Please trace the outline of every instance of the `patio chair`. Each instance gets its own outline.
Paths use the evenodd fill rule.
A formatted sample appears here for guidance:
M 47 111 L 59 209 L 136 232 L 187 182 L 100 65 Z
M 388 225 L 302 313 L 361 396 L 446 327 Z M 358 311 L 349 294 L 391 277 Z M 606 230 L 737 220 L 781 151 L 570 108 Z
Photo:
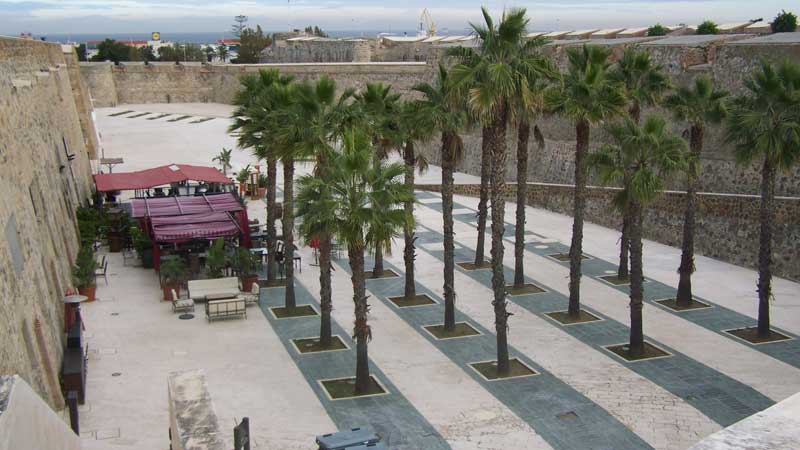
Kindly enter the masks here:
M 244 300 L 246 305 L 254 303 L 260 304 L 260 287 L 257 283 L 253 283 L 250 292 L 244 292 L 237 297 Z
M 100 276 L 104 277 L 105 284 L 108 285 L 107 274 L 108 261 L 106 260 L 104 255 L 100 268 L 96 269 L 94 273 L 95 280 Z
M 184 299 L 180 299 L 175 289 L 171 289 L 173 313 L 181 311 L 194 311 L 195 307 L 194 300 L 190 298 Z

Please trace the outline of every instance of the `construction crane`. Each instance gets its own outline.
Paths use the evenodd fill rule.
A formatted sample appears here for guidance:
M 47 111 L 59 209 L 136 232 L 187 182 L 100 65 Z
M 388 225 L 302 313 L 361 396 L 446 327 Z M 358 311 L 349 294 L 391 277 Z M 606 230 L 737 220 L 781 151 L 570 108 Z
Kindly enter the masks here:
M 436 26 L 427 8 L 424 8 L 420 16 L 419 34 L 424 36 L 431 37 L 436 35 Z

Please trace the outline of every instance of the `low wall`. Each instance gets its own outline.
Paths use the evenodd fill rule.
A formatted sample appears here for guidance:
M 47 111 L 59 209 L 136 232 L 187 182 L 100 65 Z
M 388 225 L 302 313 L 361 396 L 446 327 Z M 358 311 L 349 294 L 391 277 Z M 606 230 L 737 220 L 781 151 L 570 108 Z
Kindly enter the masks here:
M 408 94 L 416 83 L 427 81 L 431 74 L 425 63 L 333 63 L 323 64 L 305 63 L 293 64 L 213 65 L 209 64 L 197 65 L 166 63 L 136 64 L 81 63 L 81 72 L 88 85 L 96 108 L 122 104 L 161 103 L 218 103 L 231 104 L 240 87 L 240 78 L 243 74 L 256 72 L 261 69 L 278 69 L 282 74 L 292 75 L 301 80 L 313 80 L 325 75 L 335 80 L 340 91 L 349 88 L 361 89 L 367 82 L 382 82 L 389 85 L 401 93 Z
M 168 382 L 168 405 L 170 422 L 171 450 L 223 450 L 225 446 L 220 438 L 220 431 L 216 412 L 208 388 L 204 372 L 199 370 L 180 372 L 174 372 L 169 375 Z
M 76 435 L 64 420 L 56 413 L 38 396 L 24 380 L 16 376 L 0 376 L 0 450 L 32 450 L 36 449 L 81 450 L 81 438 Z
M 756 196 L 698 193 L 697 204 L 695 249 L 697 253 L 749 268 L 756 268 L 760 233 L 759 212 L 760 199 Z M 800 265 L 796 262 L 800 251 L 800 199 L 780 197 L 776 199 L 776 213 L 774 219 L 773 259 L 775 275 L 800 282 Z M 643 229 L 645 238 L 676 247 L 681 246 L 685 192 L 667 191 L 645 210 Z M 528 183 L 527 205 L 533 206 L 568 215 L 572 214 L 573 186 L 538 183 Z M 613 205 L 612 200 L 617 188 L 588 187 L 585 220 L 610 228 L 619 229 L 621 220 Z M 456 184 L 454 193 L 475 197 L 479 196 L 480 184 Z M 516 200 L 516 184 L 506 184 L 505 200 L 512 202 Z M 438 185 L 417 185 L 416 189 L 438 191 L 442 188 Z

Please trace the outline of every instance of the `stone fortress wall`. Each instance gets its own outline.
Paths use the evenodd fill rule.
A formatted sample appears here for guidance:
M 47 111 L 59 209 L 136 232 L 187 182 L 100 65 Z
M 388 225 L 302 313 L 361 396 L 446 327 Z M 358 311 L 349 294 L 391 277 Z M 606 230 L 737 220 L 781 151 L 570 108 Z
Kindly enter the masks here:
M 83 63 L 81 70 L 92 94 L 95 106 L 164 102 L 230 102 L 238 88 L 238 79 L 241 74 L 264 68 L 275 68 L 303 79 L 314 79 L 324 74 L 335 79 L 341 87 L 362 87 L 367 81 L 388 83 L 405 95 L 413 95 L 410 90 L 415 83 L 432 80 L 434 65 L 443 60 L 444 45 L 424 63 L 361 63 L 226 65 L 163 65 Z M 566 48 L 587 43 L 611 47 L 615 58 L 620 56 L 625 48 L 633 46 L 649 52 L 655 61 L 663 65 L 675 84 L 687 83 L 700 73 L 711 77 L 717 85 L 734 93 L 741 93 L 744 80 L 761 59 L 776 61 L 786 57 L 800 62 L 800 33 L 784 33 L 759 37 L 745 34 L 706 36 L 689 35 L 660 38 L 638 37 L 630 38 L 552 41 L 547 47 L 560 67 L 566 66 Z M 751 205 L 757 204 L 760 185 L 759 166 L 739 167 L 734 162 L 730 146 L 724 143 L 721 128 L 713 126 L 708 130 L 702 161 L 701 190 L 709 195 L 742 195 L 741 201 Z M 545 147 L 540 149 L 531 142 L 528 180 L 545 186 L 573 184 L 574 162 L 574 126 L 560 117 L 544 117 L 536 122 L 545 137 Z M 699 252 L 749 267 L 755 267 L 757 249 L 751 245 L 757 231 L 757 223 L 742 224 L 739 217 L 744 207 L 715 206 L 715 222 L 701 227 L 697 240 Z M 780 226 L 784 237 L 776 240 L 776 274 L 800 281 L 800 269 L 795 262 L 800 251 L 800 219 L 789 213 Z M 678 244 L 682 214 L 676 204 L 659 212 L 660 230 L 650 226 L 646 237 L 673 245 Z M 788 173 L 781 174 L 776 189 L 788 212 L 797 210 L 794 202 L 800 202 L 800 167 Z M 480 129 L 464 132 L 465 157 L 457 169 L 477 176 L 480 172 Z M 606 200 L 589 207 L 588 220 L 613 227 L 618 220 Z M 514 182 L 516 164 L 514 155 L 516 132 L 512 127 L 508 133 L 507 179 Z M 439 163 L 438 140 L 419 146 L 430 162 Z M 557 208 L 552 201 L 531 203 L 563 212 L 570 212 L 568 195 Z M 592 131 L 592 146 L 602 143 L 602 130 L 596 126 Z M 677 179 L 667 187 L 677 191 L 684 189 L 684 180 Z M 688 126 L 673 121 L 673 129 L 680 134 Z M 644 115 L 655 112 L 669 114 L 665 111 L 644 111 Z M 680 192 L 671 196 L 679 202 Z M 729 205 L 721 199 L 716 205 Z M 562 196 L 561 190 L 551 195 Z
M 0 37 L 0 193 L 0 335 L 0 374 L 19 374 L 52 407 L 57 409 L 63 406 L 58 376 L 63 353 L 64 293 L 72 284 L 70 267 L 79 249 L 75 208 L 87 202 L 92 192 L 90 159 L 94 157 L 97 145 L 88 92 L 82 78 L 77 76 L 80 70 L 73 48 L 37 41 Z

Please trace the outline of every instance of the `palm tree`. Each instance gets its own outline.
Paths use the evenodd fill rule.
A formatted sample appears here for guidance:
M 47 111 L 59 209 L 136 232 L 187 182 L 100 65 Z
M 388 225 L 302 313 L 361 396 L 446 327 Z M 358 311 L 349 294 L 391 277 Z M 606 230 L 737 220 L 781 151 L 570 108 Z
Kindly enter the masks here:
M 555 78 L 556 72 L 549 60 L 541 55 L 541 46 L 545 44 L 546 40 L 539 38 L 527 42 L 523 47 L 522 54 L 530 60 L 532 70 L 526 74 L 525 85 L 518 88 L 521 90 L 526 89 L 530 94 L 511 98 L 511 107 L 515 110 L 517 134 L 517 145 L 516 150 L 517 162 L 516 181 L 517 185 L 516 200 L 515 235 L 515 256 L 514 287 L 521 287 L 525 285 L 524 264 L 525 230 L 526 216 L 528 164 L 528 144 L 531 132 L 531 123 L 543 109 L 543 94 L 547 80 Z M 534 136 L 540 150 L 544 148 L 544 139 L 538 127 L 534 126 L 533 130 Z
M 506 155 L 506 134 L 509 121 L 514 121 L 516 112 L 512 105 L 517 100 L 528 102 L 533 91 L 527 83 L 539 69 L 536 59 L 531 57 L 529 42 L 526 38 L 526 29 L 528 22 L 524 9 L 513 9 L 503 14 L 500 24 L 495 24 L 486 8 L 482 8 L 485 25 L 471 25 L 482 44 L 476 53 L 477 59 L 469 64 L 460 64 L 452 68 L 452 76 L 456 87 L 455 92 L 466 89 L 469 108 L 481 121 L 490 135 L 489 146 L 492 154 L 491 169 L 491 194 L 492 240 L 491 250 L 493 301 L 497 341 L 497 374 L 506 375 L 509 370 L 507 335 L 508 331 L 508 317 L 505 282 L 503 269 L 504 199 Z
M 364 262 L 364 251 L 381 237 L 372 232 L 376 227 L 383 228 L 389 224 L 397 232 L 405 226 L 407 217 L 402 204 L 414 196 L 405 186 L 401 178 L 405 171 L 402 164 L 375 164 L 369 135 L 362 130 L 354 128 L 344 133 L 341 145 L 341 153 L 334 153 L 326 162 L 325 177 L 302 176 L 300 183 L 302 190 L 319 195 L 316 202 L 326 205 L 337 235 L 347 246 L 352 282 L 355 320 L 353 334 L 356 344 L 356 371 L 355 394 L 360 395 L 368 393 L 370 388 L 368 349 L 368 343 L 372 336 L 372 330 L 368 323 L 369 307 L 366 294 Z
M 219 154 L 211 159 L 219 163 L 220 163 L 222 170 L 224 175 L 227 176 L 227 171 L 231 166 L 231 161 L 232 151 L 231 149 L 227 149 L 223 147 Z
M 420 118 L 421 114 L 418 103 L 413 101 L 406 101 L 401 104 L 398 125 L 396 144 L 400 150 L 405 166 L 404 182 L 406 187 L 410 192 L 414 192 L 415 171 L 424 172 L 429 165 L 424 155 L 416 153 L 415 143 L 427 137 L 427 128 Z M 405 271 L 404 298 L 411 299 L 416 296 L 414 272 L 415 258 L 415 240 L 414 201 L 413 199 L 405 203 L 405 212 L 408 219 L 407 224 L 403 231 L 404 239 L 404 261 Z
M 694 247 L 696 194 L 698 186 L 698 177 L 700 168 L 698 164 L 702 150 L 706 124 L 720 122 L 725 114 L 725 99 L 727 95 L 725 91 L 714 89 L 709 78 L 700 76 L 694 79 L 693 85 L 681 87 L 665 99 L 665 105 L 670 109 L 678 120 L 688 122 L 690 127 L 689 134 L 690 149 L 693 157 L 690 161 L 690 169 L 687 173 L 687 186 L 686 201 L 684 217 L 681 262 L 678 269 L 679 275 L 679 282 L 676 303 L 679 307 L 691 307 L 693 300 L 691 277 L 695 269 L 694 260 Z
M 224 44 L 220 44 L 216 49 L 216 51 L 217 55 L 222 63 L 227 62 L 227 59 L 229 55 L 228 47 Z
M 277 218 L 276 188 L 278 156 L 271 135 L 275 122 L 274 118 L 275 112 L 280 105 L 275 102 L 274 88 L 279 85 L 285 86 L 293 82 L 293 77 L 281 75 L 277 70 L 261 70 L 256 74 L 242 76 L 240 81 L 243 89 L 239 91 L 234 99 L 235 111 L 233 115 L 234 122 L 228 130 L 236 134 L 239 148 L 249 148 L 257 159 L 267 161 L 267 173 L 268 183 L 266 196 L 267 202 L 267 217 L 266 230 L 268 255 L 267 274 L 267 283 L 274 283 L 277 275 L 277 265 L 275 257 L 276 243 L 275 222 Z
M 304 81 L 290 86 L 282 92 L 285 104 L 289 105 L 280 116 L 281 127 L 274 132 L 273 137 L 281 146 L 281 156 L 284 167 L 284 216 L 285 268 L 287 289 L 286 308 L 294 308 L 294 289 L 289 292 L 293 277 L 293 239 L 292 232 L 294 225 L 293 196 L 293 167 L 295 161 L 313 160 L 316 164 L 315 175 L 325 179 L 326 160 L 334 153 L 334 146 L 343 132 L 342 123 L 349 121 L 347 102 L 354 92 L 348 88 L 337 100 L 335 81 L 324 76 L 315 82 Z M 317 227 L 315 236 L 320 242 L 320 273 L 322 322 L 329 329 L 331 305 L 331 257 L 332 235 L 323 229 Z
M 609 183 L 622 183 L 623 188 L 618 196 L 623 198 L 620 202 L 626 204 L 630 215 L 630 248 L 631 258 L 630 289 L 630 336 L 628 350 L 629 356 L 638 357 L 644 355 L 644 345 L 642 312 L 643 304 L 642 221 L 644 208 L 656 198 L 663 189 L 665 177 L 677 171 L 682 171 L 688 168 L 686 142 L 678 136 L 669 132 L 665 120 L 658 116 L 648 116 L 642 126 L 637 125 L 632 119 L 626 118 L 620 123 L 612 123 L 605 127 L 613 142 L 613 145 L 606 145 L 590 156 L 590 164 L 599 171 L 604 182 Z
M 573 224 L 570 250 L 569 315 L 573 317 L 580 317 L 580 288 L 583 230 L 586 190 L 586 158 L 590 141 L 590 130 L 592 125 L 622 114 L 625 100 L 621 87 L 608 76 L 610 49 L 597 46 L 584 45 L 580 48 L 571 48 L 567 50 L 569 66 L 560 83 L 548 89 L 545 96 L 545 104 L 549 110 L 574 121 L 576 132 L 575 173 L 575 186 L 573 204 Z
M 765 61 L 745 83 L 746 93 L 734 99 L 731 106 L 731 113 L 726 125 L 727 139 L 736 143 L 735 154 L 737 162 L 742 165 L 748 165 L 760 160 L 762 172 L 760 219 L 759 268 L 758 289 L 759 299 L 757 335 L 762 338 L 771 336 L 769 302 L 772 295 L 772 242 L 774 210 L 775 180 L 777 170 L 788 170 L 800 161 L 800 65 L 786 59 L 776 67 Z
M 362 91 L 353 96 L 362 109 L 367 130 L 372 136 L 375 152 L 373 158 L 376 163 L 385 158 L 393 145 L 393 139 L 398 131 L 397 116 L 400 104 L 400 94 L 392 91 L 391 86 L 380 83 L 374 83 L 368 82 Z M 378 239 L 374 248 L 374 256 L 373 277 L 378 278 L 384 275 L 383 252 L 391 252 L 391 233 L 387 231 L 384 239 Z
M 463 142 L 459 134 L 467 122 L 467 115 L 458 99 L 445 66 L 439 65 L 434 84 L 422 83 L 412 87 L 416 91 L 422 93 L 423 97 L 418 103 L 421 121 L 420 128 L 426 127 L 427 132 L 437 132 L 441 133 L 442 201 L 444 248 L 444 296 L 445 304 L 444 327 L 445 331 L 453 331 L 455 327 L 454 247 L 454 237 L 452 212 L 453 208 L 453 172 L 456 162 L 463 157 Z
M 637 125 L 640 121 L 642 107 L 657 105 L 661 100 L 663 95 L 669 88 L 669 81 L 661 65 L 653 63 L 648 52 L 627 48 L 610 72 L 609 77 L 621 84 L 628 100 L 628 114 Z M 625 281 L 629 275 L 628 260 L 629 246 L 628 229 L 629 219 L 625 206 L 621 205 L 623 219 L 620 243 L 620 255 L 617 278 Z

